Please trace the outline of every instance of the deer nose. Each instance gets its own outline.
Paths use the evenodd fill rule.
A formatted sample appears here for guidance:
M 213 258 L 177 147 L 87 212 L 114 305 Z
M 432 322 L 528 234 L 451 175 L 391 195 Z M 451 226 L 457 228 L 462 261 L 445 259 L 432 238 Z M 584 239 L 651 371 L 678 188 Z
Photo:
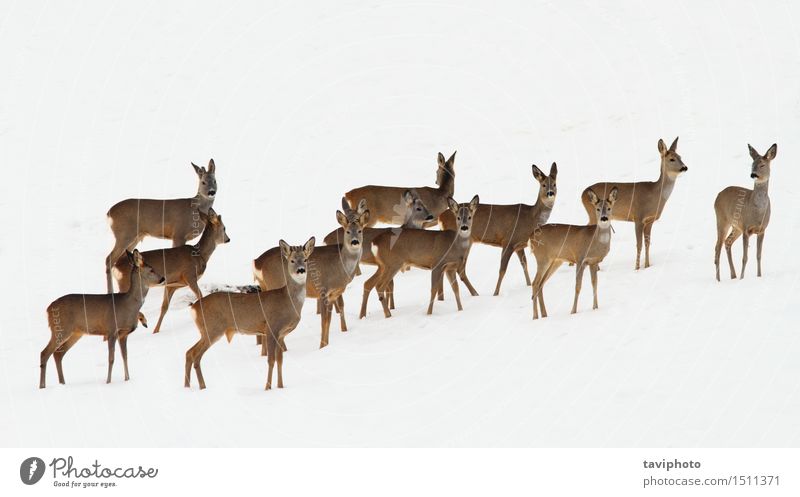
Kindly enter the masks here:
M 753 179 L 757 179 L 758 177 L 759 176 L 755 173 L 751 173 L 750 177 Z
M 161 277 L 159 281 L 159 284 L 163 284 L 165 282 L 165 278 L 163 277 Z
M 555 193 L 552 191 L 548 191 L 546 195 L 548 197 L 555 197 Z
M 465 225 L 462 225 L 460 229 L 462 230 L 460 231 L 467 231 L 469 230 L 469 226 Z
M 208 195 L 212 197 L 215 196 L 216 192 L 216 190 L 209 190 Z
M 680 171 L 683 172 L 688 171 L 688 167 L 684 165 L 684 166 L 681 167 Z
M 608 221 L 608 217 L 607 216 L 603 216 L 599 219 L 603 222 L 607 222 Z
M 226 236 L 225 243 L 228 243 L 232 240 L 230 238 Z
M 354 246 L 358 246 L 360 244 L 359 240 L 355 239 L 351 240 L 351 245 Z
M 306 272 L 305 268 L 301 267 L 296 270 L 297 274 L 305 274 Z
M 434 219 L 434 216 L 430 214 L 425 218 L 426 221 L 430 221 Z

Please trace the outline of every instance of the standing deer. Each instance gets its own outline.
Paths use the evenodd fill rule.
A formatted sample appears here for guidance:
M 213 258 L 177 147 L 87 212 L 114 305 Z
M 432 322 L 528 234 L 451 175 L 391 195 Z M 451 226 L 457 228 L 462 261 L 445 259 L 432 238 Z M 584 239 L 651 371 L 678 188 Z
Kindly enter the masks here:
M 217 245 L 230 242 L 226 232 L 221 216 L 217 215 L 213 208 L 209 208 L 208 215 L 201 215 L 205 223 L 205 228 L 199 242 L 194 245 L 183 245 L 179 247 L 146 251 L 141 253 L 145 263 L 152 267 L 160 274 L 164 275 L 166 281 L 164 291 L 161 313 L 153 333 L 158 333 L 165 315 L 168 310 L 171 299 L 176 290 L 188 286 L 199 300 L 203 296 L 198 284 Z M 123 259 L 119 259 L 115 265 L 113 271 L 117 284 L 121 291 L 127 291 L 130 285 L 131 269 L 129 264 Z
M 321 336 L 320 349 L 328 345 L 332 308 L 335 303 L 340 316 L 341 331 L 347 331 L 343 302 L 339 298 L 353 278 L 362 252 L 363 229 L 368 223 L 371 211 L 367 210 L 350 219 L 341 211 L 336 212 L 337 220 L 344 230 L 344 239 L 342 244 L 317 247 L 308 260 L 308 272 L 306 297 L 322 301 L 321 318 Z M 278 288 L 285 285 L 289 277 L 285 272 L 285 266 L 281 261 L 279 249 L 273 248 L 266 251 L 254 261 L 254 276 L 260 287 L 267 290 Z M 262 353 L 264 352 L 262 341 Z
M 405 217 L 403 212 L 406 206 L 403 200 L 405 190 L 412 190 L 416 192 L 424 204 L 434 217 L 425 227 L 430 227 L 436 225 L 435 218 L 448 209 L 448 198 L 454 197 L 454 188 L 455 178 L 454 163 L 456 152 L 446 161 L 442 153 L 438 153 L 438 166 L 436 180 L 437 188 L 427 187 L 407 188 L 369 185 L 349 191 L 344 195 L 352 207 L 359 199 L 366 199 L 371 214 L 369 227 L 379 222 L 396 225 Z
M 449 207 L 456 217 L 459 230 L 433 231 L 414 229 L 406 229 L 397 234 L 390 231 L 380 235 L 373 240 L 373 250 L 379 267 L 376 273 L 365 282 L 360 318 L 365 318 L 369 295 L 372 289 L 376 288 L 382 303 L 385 317 L 391 317 L 387 293 L 391 281 L 400 270 L 407 266 L 413 266 L 431 271 L 431 294 L 427 314 L 432 314 L 434 299 L 443 285 L 443 276 L 446 274 L 455 295 L 458 311 L 462 310 L 459 290 L 455 272 L 464 265 L 471 245 L 471 233 L 473 218 L 479 204 L 479 198 L 476 194 L 469 204 L 459 204 L 449 198 Z
M 115 239 L 115 244 L 105 261 L 107 288 L 108 293 L 113 292 L 112 279 L 112 267 L 126 250 L 132 250 L 146 236 L 172 240 L 174 247 L 178 247 L 199 236 L 205 225 L 200 214 L 206 214 L 213 204 L 217 190 L 214 160 L 210 159 L 207 169 L 192 165 L 198 177 L 198 191 L 194 197 L 168 200 L 140 199 L 129 199 L 121 201 L 110 208 L 107 214 L 108 221 Z
M 283 239 L 279 243 L 282 263 L 288 275 L 284 286 L 276 289 L 253 293 L 218 292 L 207 295 L 191 305 L 191 313 L 200 334 L 200 340 L 186 352 L 185 375 L 185 387 L 190 387 L 191 366 L 194 366 L 200 389 L 206 389 L 200 363 L 205 351 L 224 335 L 230 343 L 235 333 L 263 336 L 268 358 L 268 372 L 266 390 L 271 389 L 273 369 L 276 360 L 278 365 L 277 388 L 283 388 L 282 367 L 285 337 L 296 328 L 300 320 L 302 308 L 306 297 L 307 262 L 315 248 L 313 236 L 302 246 L 289 246 Z
M 598 197 L 593 190 L 589 189 L 587 194 L 593 206 L 593 212 L 599 223 L 583 226 L 556 224 L 545 224 L 530 241 L 530 245 L 537 262 L 537 272 L 532 285 L 533 319 L 538 319 L 537 299 L 543 317 L 547 317 L 543 294 L 543 286 L 564 261 L 576 265 L 576 280 L 574 301 L 571 313 L 576 313 L 585 268 L 589 265 L 594 296 L 593 309 L 598 309 L 597 292 L 597 276 L 599 264 L 610 251 L 612 208 L 618 200 L 618 187 L 613 187 L 604 201 Z
M 425 223 L 434 220 L 433 216 L 424 204 L 417 193 L 413 190 L 406 190 L 403 194 L 403 200 L 405 204 L 403 223 L 399 228 L 383 228 L 365 227 L 363 234 L 363 246 L 360 264 L 378 265 L 372 250 L 372 241 L 378 236 L 389 231 L 398 234 L 405 228 L 421 229 Z M 328 245 L 338 244 L 344 242 L 343 228 L 339 228 L 325 236 L 324 242 Z M 394 309 L 393 281 L 389 283 L 390 309 Z M 356 275 L 361 274 L 358 270 Z
M 475 214 L 472 226 L 472 241 L 502 248 L 499 274 L 494 295 L 498 295 L 511 256 L 516 253 L 522 266 L 527 286 L 531 285 L 525 250 L 529 240 L 540 227 L 547 223 L 555 202 L 557 191 L 556 183 L 557 167 L 555 161 L 551 166 L 549 175 L 545 175 L 536 165 L 532 165 L 532 173 L 539 185 L 536 203 L 532 205 L 521 204 L 503 205 L 481 204 Z M 457 222 L 451 211 L 447 211 L 438 218 L 443 229 L 455 230 Z M 458 273 L 473 295 L 477 294 L 466 275 L 465 268 L 461 268 Z
M 736 274 L 732 258 L 731 247 L 739 236 L 743 236 L 743 254 L 740 278 L 744 278 L 745 268 L 748 258 L 749 237 L 753 234 L 757 235 L 757 276 L 762 277 L 761 259 L 764 235 L 769 222 L 771 209 L 768 190 L 771 162 L 777 154 L 777 144 L 773 144 L 763 157 L 748 143 L 749 154 L 753 160 L 750 177 L 755 180 L 753 190 L 740 187 L 730 186 L 721 191 L 716 198 L 714 205 L 717 223 L 717 239 L 715 250 L 716 279 L 720 282 L 720 272 L 719 263 L 721 248 L 724 241 L 730 268 L 731 279 L 736 279 Z
M 128 262 L 133 266 L 130 287 L 127 292 L 104 294 L 69 294 L 56 299 L 47 308 L 48 323 L 51 331 L 51 338 L 40 354 L 40 388 L 45 388 L 46 366 L 50 356 L 54 356 L 59 382 L 65 384 L 62 366 L 63 357 L 76 342 L 85 335 L 103 336 L 108 341 L 108 370 L 106 383 L 110 383 L 114 359 L 116 342 L 119 341 L 124 367 L 124 380 L 129 381 L 127 354 L 127 336 L 137 328 L 138 322 L 146 323 L 140 310 L 151 285 L 165 282 L 164 278 L 145 262 L 138 250 L 132 253 L 128 252 Z
M 589 217 L 590 224 L 597 224 L 597 218 L 594 205 L 588 195 L 588 191 L 592 190 L 603 197 L 615 186 L 618 190 L 618 199 L 614 215 L 611 219 L 634 222 L 637 242 L 637 251 L 635 269 L 640 269 L 640 260 L 643 237 L 645 248 L 645 268 L 650 267 L 650 250 L 651 232 L 654 222 L 660 218 L 666 203 L 672 192 L 677 177 L 688 169 L 676 151 L 678 140 L 677 136 L 668 149 L 663 140 L 659 139 L 658 144 L 658 149 L 661 156 L 660 175 L 657 181 L 653 182 L 620 183 L 602 182 L 594 184 L 583 191 L 581 199 Z

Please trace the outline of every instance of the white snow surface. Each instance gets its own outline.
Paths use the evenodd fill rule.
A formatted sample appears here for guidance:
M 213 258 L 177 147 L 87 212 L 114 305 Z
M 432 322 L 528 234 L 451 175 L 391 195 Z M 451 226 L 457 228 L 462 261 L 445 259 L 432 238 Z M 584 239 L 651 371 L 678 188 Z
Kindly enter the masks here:
M 771 447 L 800 445 L 800 344 L 797 325 L 800 129 L 800 5 L 794 2 L 457 2 L 358 2 L 5 2 L 0 5 L 0 151 L 2 155 L 0 272 L 3 276 L 0 304 L 0 446 L 416 446 Z M 529 290 L 513 257 L 500 297 L 493 297 L 500 249 L 476 245 L 467 268 L 481 296 L 470 298 L 462 284 L 463 312 L 457 312 L 451 292 L 426 316 L 430 274 L 417 269 L 397 276 L 395 317 L 385 320 L 373 295 L 367 319 L 357 319 L 363 282 L 375 269 L 367 265 L 345 294 L 350 332 L 340 333 L 334 317 L 330 346 L 319 351 L 319 320 L 308 300 L 300 324 L 287 340 L 284 390 L 265 391 L 266 362 L 249 336 L 218 342 L 203 358 L 207 390 L 183 387 L 184 353 L 199 337 L 187 310 L 191 292 L 179 290 L 158 336 L 141 327 L 129 339 L 131 381 L 124 382 L 119 357 L 111 385 L 105 384 L 107 347 L 98 337 L 83 338 L 64 359 L 66 385 L 59 385 L 51 359 L 46 390 L 38 390 L 39 354 L 50 337 L 44 308 L 64 293 L 104 293 L 103 261 L 113 242 L 104 214 L 116 202 L 129 197 L 168 198 L 194 195 L 197 183 L 189 163 L 217 162 L 219 193 L 214 207 L 224 218 L 232 243 L 217 248 L 202 285 L 251 285 L 251 260 L 283 238 L 294 245 L 331 231 L 343 192 L 365 184 L 418 186 L 434 184 L 437 152 L 457 152 L 456 198 L 466 202 L 477 192 L 485 203 L 533 203 L 536 189 L 529 166 L 559 164 L 559 193 L 550 222 L 584 224 L 587 218 L 578 198 L 584 187 L 598 180 L 654 180 L 658 175 L 657 140 L 681 136 L 678 149 L 690 170 L 679 178 L 662 217 L 653 228 L 652 268 L 636 272 L 634 225 L 615 221 L 612 248 L 599 276 L 600 309 L 592 311 L 588 273 L 576 316 L 571 314 L 575 270 L 564 265 L 545 287 L 550 318 L 533 322 Z M 763 153 L 774 142 L 779 143 L 771 179 L 772 219 L 766 235 L 762 278 L 756 278 L 755 237 L 745 280 L 714 280 L 715 194 L 728 185 L 752 186 L 747 142 Z M 153 288 L 143 308 L 153 326 L 159 312 L 162 290 Z M 166 241 L 148 239 L 142 249 L 168 246 Z M 740 266 L 741 242 L 733 252 Z

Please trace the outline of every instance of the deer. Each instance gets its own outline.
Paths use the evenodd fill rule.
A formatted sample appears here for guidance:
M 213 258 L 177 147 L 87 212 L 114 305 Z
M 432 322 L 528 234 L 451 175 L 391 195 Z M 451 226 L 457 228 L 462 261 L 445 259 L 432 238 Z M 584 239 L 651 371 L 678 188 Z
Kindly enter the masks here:
M 719 263 L 721 248 L 724 242 L 730 269 L 731 280 L 737 278 L 732 257 L 732 246 L 739 236 L 743 236 L 743 254 L 740 278 L 744 278 L 746 264 L 748 259 L 749 237 L 757 234 L 757 276 L 762 277 L 761 257 L 765 232 L 769 222 L 771 209 L 768 191 L 771 163 L 777 153 L 777 144 L 773 144 L 762 157 L 750 144 L 747 144 L 752 161 L 750 177 L 754 180 L 754 186 L 752 190 L 742 187 L 730 186 L 722 190 L 717 196 L 714 203 L 717 225 L 717 239 L 715 250 L 716 279 L 720 282 L 720 272 Z
M 404 228 L 422 229 L 425 223 L 435 220 L 415 190 L 405 190 L 402 195 L 405 206 L 402 223 L 399 228 L 383 228 L 365 227 L 363 235 L 363 245 L 360 263 L 370 265 L 378 265 L 372 250 L 372 243 L 373 239 L 385 232 L 391 231 L 397 234 Z M 328 245 L 343 243 L 343 228 L 339 228 L 326 236 L 323 241 Z M 393 293 L 393 282 L 390 282 L 389 287 L 390 303 L 390 310 L 395 308 Z M 343 207 L 347 206 L 347 201 L 343 198 Z M 361 273 L 357 270 L 356 275 Z
M 585 268 L 589 266 L 594 297 L 593 310 L 598 308 L 597 289 L 597 276 L 599 265 L 608 253 L 610 249 L 612 209 L 618 200 L 619 188 L 613 186 L 604 201 L 592 189 L 588 190 L 587 194 L 593 206 L 598 223 L 584 226 L 557 224 L 544 224 L 530 241 L 530 248 L 537 262 L 537 271 L 532 285 L 533 319 L 539 319 L 537 301 L 543 318 L 547 316 L 543 295 L 543 287 L 555 271 L 565 262 L 576 265 L 576 280 L 574 301 L 571 313 L 576 313 Z
M 206 388 L 201 368 L 201 360 L 205 352 L 224 335 L 230 344 L 234 334 L 261 335 L 267 351 L 268 367 L 266 390 L 271 390 L 274 365 L 277 361 L 277 388 L 283 388 L 282 363 L 286 336 L 294 330 L 300 322 L 302 309 L 306 296 L 307 264 L 314 250 L 315 240 L 312 236 L 303 246 L 291 246 L 282 239 L 279 243 L 281 260 L 288 276 L 283 287 L 254 293 L 222 292 L 211 293 L 191 305 L 190 312 L 201 337 L 186 353 L 184 386 L 189 388 L 192 365 L 201 390 Z
M 458 310 L 463 310 L 455 271 L 464 265 L 472 242 L 471 233 L 473 218 L 479 204 L 479 198 L 476 194 L 468 204 L 458 204 L 451 197 L 448 201 L 449 209 L 456 215 L 458 230 L 430 231 L 422 229 L 406 229 L 398 234 L 388 231 L 373 239 L 373 249 L 378 266 L 376 273 L 365 282 L 360 318 L 365 318 L 370 291 L 376 287 L 382 305 L 385 318 L 391 317 L 387 294 L 390 282 L 401 269 L 410 266 L 431 270 L 431 294 L 427 314 L 431 315 L 433 311 L 433 303 L 437 294 L 443 286 L 443 278 L 446 274 L 455 296 Z
M 659 138 L 658 149 L 661 158 L 659 179 L 654 182 L 646 181 L 632 183 L 602 182 L 591 185 L 584 190 L 581 196 L 582 203 L 589 217 L 590 224 L 597 224 L 596 209 L 588 195 L 589 189 L 602 196 L 606 195 L 615 186 L 618 190 L 618 204 L 612 220 L 635 222 L 636 244 L 637 244 L 635 270 L 639 270 L 643 238 L 645 249 L 645 268 L 650 267 L 650 251 L 651 233 L 654 222 L 659 219 L 672 192 L 677 178 L 688 169 L 676 149 L 678 142 L 677 136 L 668 149 L 663 140 Z
M 140 311 L 151 285 L 164 283 L 164 278 L 146 263 L 138 251 L 127 252 L 127 258 L 132 267 L 130 288 L 126 292 L 103 294 L 68 294 L 57 299 L 48 306 L 46 311 L 51 335 L 50 339 L 40 355 L 40 389 L 46 388 L 46 365 L 52 355 L 54 359 L 60 384 L 65 384 L 62 366 L 63 356 L 85 335 L 102 336 L 108 343 L 108 359 L 107 384 L 111 382 L 116 343 L 118 339 L 124 367 L 124 380 L 129 381 L 127 350 L 127 336 L 137 328 L 139 321 L 146 325 L 146 321 Z
M 519 204 L 505 205 L 481 204 L 476 211 L 472 225 L 472 241 L 502 248 L 499 275 L 493 296 L 498 296 L 511 256 L 516 253 L 521 263 L 527 287 L 531 285 L 525 249 L 534 233 L 547 222 L 553 209 L 557 193 L 556 179 L 558 171 L 557 165 L 554 161 L 547 176 L 536 165 L 532 165 L 532 175 L 538 183 L 537 199 L 534 205 Z M 442 228 L 452 230 L 456 229 L 456 219 L 450 210 L 439 216 L 439 222 Z M 469 281 L 464 268 L 460 268 L 459 275 L 473 296 L 479 295 Z
M 112 267 L 125 252 L 132 250 L 147 236 L 164 239 L 171 239 L 174 247 L 178 247 L 199 236 L 205 225 L 200 214 L 207 214 L 213 204 L 217 191 L 216 172 L 214 160 L 210 159 L 207 169 L 191 164 L 198 178 L 198 190 L 194 197 L 164 200 L 148 199 L 126 199 L 112 206 L 107 213 L 107 219 L 115 240 L 114 246 L 105 261 L 107 288 L 108 293 L 113 293 L 112 274 Z
M 159 333 L 163 321 L 174 293 L 179 289 L 188 286 L 199 301 L 203 296 L 197 281 L 203 276 L 211 256 L 218 245 L 231 242 L 221 217 L 213 209 L 209 208 L 208 215 L 201 214 L 205 224 L 205 228 L 197 244 L 140 252 L 147 264 L 165 277 L 165 285 L 161 312 L 153 333 Z M 123 259 L 119 259 L 113 269 L 113 274 L 121 291 L 125 291 L 129 288 L 131 275 L 131 266 Z
M 454 196 L 455 173 L 454 166 L 456 153 L 455 151 L 447 161 L 443 154 L 439 153 L 437 158 L 438 164 L 436 179 L 437 188 L 429 187 L 410 188 L 369 185 L 354 189 L 344 195 L 352 207 L 359 200 L 365 198 L 371 212 L 370 227 L 380 222 L 393 225 L 401 224 L 397 221 L 404 219 L 404 211 L 407 207 L 403 200 L 405 190 L 413 190 L 435 218 L 427 222 L 424 227 L 433 227 L 436 223 L 435 219 L 443 212 L 448 209 L 448 199 Z
M 368 208 L 356 217 L 349 218 L 341 211 L 336 211 L 337 220 L 344 231 L 343 243 L 335 245 L 318 246 L 308 260 L 308 276 L 306 282 L 306 297 L 316 299 L 322 302 L 321 315 L 321 332 L 320 349 L 328 345 L 332 308 L 335 304 L 340 315 L 340 330 L 345 333 L 347 328 L 341 296 L 353 278 L 362 254 L 363 229 L 369 222 L 371 212 Z M 253 262 L 254 278 L 263 290 L 275 289 L 285 285 L 289 277 L 285 272 L 285 267 L 282 263 L 279 248 L 272 248 L 263 253 Z M 264 352 L 264 345 L 262 340 L 262 355 Z

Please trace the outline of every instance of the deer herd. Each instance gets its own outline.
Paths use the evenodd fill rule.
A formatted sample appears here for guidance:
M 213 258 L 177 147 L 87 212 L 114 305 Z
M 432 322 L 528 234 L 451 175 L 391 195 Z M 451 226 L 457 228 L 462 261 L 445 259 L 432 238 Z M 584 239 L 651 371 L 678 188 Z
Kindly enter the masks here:
M 500 268 L 494 294 L 498 295 L 512 254 L 519 258 L 527 284 L 532 287 L 533 319 L 547 316 L 543 294 L 545 284 L 565 261 L 577 269 L 572 313 L 576 313 L 584 272 L 588 265 L 593 289 L 593 310 L 598 308 L 597 285 L 599 265 L 610 251 L 611 220 L 633 221 L 636 235 L 635 270 L 639 270 L 643 244 L 645 269 L 650 266 L 651 227 L 660 217 L 679 176 L 688 169 L 677 152 L 677 137 L 669 147 L 659 139 L 660 174 L 656 182 L 599 182 L 584 189 L 580 199 L 589 217 L 586 225 L 548 224 L 556 200 L 558 168 L 554 162 L 547 175 L 534 164 L 532 174 L 538 184 L 535 204 L 482 205 L 477 194 L 464 204 L 455 201 L 455 153 L 448 159 L 438 153 L 437 187 L 411 187 L 365 186 L 346 192 L 336 217 L 339 227 L 324 237 L 325 245 L 317 246 L 314 237 L 295 247 L 282 240 L 253 261 L 253 274 L 259 288 L 254 292 L 215 292 L 204 296 L 198 284 L 217 245 L 230 242 L 221 216 L 212 209 L 217 192 L 216 167 L 212 159 L 206 168 L 192 164 L 199 183 L 194 197 L 168 200 L 128 199 L 113 205 L 106 215 L 116 243 L 105 261 L 107 294 L 69 294 L 56 299 L 46 309 L 51 336 L 40 357 L 40 388 L 45 388 L 47 363 L 53 355 L 60 384 L 64 382 L 62 363 L 64 355 L 84 335 L 102 336 L 108 344 L 107 384 L 111 382 L 116 343 L 120 345 L 125 380 L 129 380 L 126 337 L 140 324 L 148 326 L 141 309 L 151 286 L 164 285 L 163 301 L 154 334 L 160 331 L 173 294 L 179 288 L 188 287 L 198 298 L 189 308 L 200 339 L 186 353 L 184 384 L 189 387 L 193 367 L 200 389 L 206 388 L 200 363 L 205 352 L 223 335 L 230 341 L 236 333 L 256 336 L 268 363 L 266 390 L 271 388 L 274 365 L 277 361 L 277 388 L 283 388 L 282 366 L 286 336 L 298 326 L 306 298 L 316 299 L 321 322 L 320 348 L 328 345 L 333 312 L 339 313 L 341 331 L 347 331 L 343 295 L 364 264 L 378 267 L 364 283 L 359 318 L 366 317 L 370 294 L 375 290 L 386 318 L 395 307 L 394 278 L 411 267 L 431 271 L 431 285 L 427 313 L 432 314 L 435 299 L 443 300 L 445 275 L 452 289 L 458 310 L 462 310 L 458 278 L 473 296 L 479 295 L 467 276 L 466 265 L 473 242 L 501 248 Z M 714 260 L 718 282 L 720 252 L 724 243 L 732 280 L 737 277 L 730 249 L 738 237 L 743 236 L 743 257 L 739 278 L 744 278 L 750 235 L 757 235 L 757 276 L 762 275 L 761 260 L 764 236 L 770 217 L 769 180 L 771 163 L 778 151 L 775 143 L 762 155 L 748 144 L 754 189 L 730 186 L 719 192 L 714 204 L 718 229 Z M 172 248 L 139 252 L 135 247 L 147 236 L 172 240 Z M 531 281 L 524 247 L 529 246 L 537 265 L 535 277 Z M 197 244 L 186 244 L 199 236 Z

